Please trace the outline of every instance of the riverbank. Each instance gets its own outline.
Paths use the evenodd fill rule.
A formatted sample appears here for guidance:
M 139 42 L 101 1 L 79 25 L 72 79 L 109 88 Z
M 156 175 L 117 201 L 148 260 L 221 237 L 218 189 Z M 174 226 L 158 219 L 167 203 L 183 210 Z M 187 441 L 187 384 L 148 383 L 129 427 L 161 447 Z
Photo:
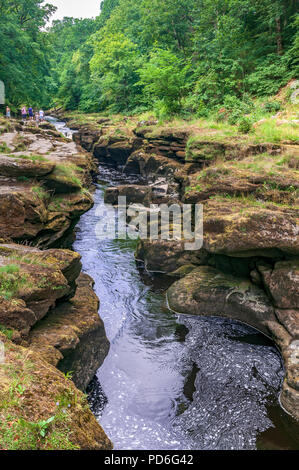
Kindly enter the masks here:
M 136 257 L 143 260 L 148 270 L 169 273 L 178 279 L 168 292 L 168 301 L 173 310 L 184 314 L 223 316 L 236 319 L 255 327 L 274 340 L 281 352 L 286 370 L 281 396 L 281 402 L 284 408 L 298 420 L 299 415 L 298 334 L 299 303 L 297 299 L 299 242 L 298 237 L 298 143 L 295 123 L 291 125 L 294 134 L 286 133 L 276 117 L 270 125 L 278 131 L 269 133 L 259 130 L 252 134 L 240 134 L 239 129 L 224 129 L 220 124 L 217 128 L 204 124 L 172 123 L 161 125 L 153 120 L 140 122 L 133 118 L 112 118 L 71 114 L 67 117 L 70 126 L 77 129 L 76 142 L 89 151 L 102 163 L 123 168 L 124 173 L 140 175 L 150 183 L 163 186 L 163 191 L 146 191 L 140 186 L 123 186 L 106 191 L 106 202 L 115 203 L 118 195 L 129 191 L 132 196 L 130 202 L 202 203 L 204 207 L 204 247 L 199 251 L 186 253 L 180 243 L 163 241 L 140 241 Z
M 82 214 L 92 207 L 93 199 L 88 190 L 92 175 L 96 170 L 92 157 L 61 134 L 48 121 L 41 124 L 2 120 L 0 124 L 0 296 L 0 339 L 4 345 L 3 356 L 4 361 L 0 368 L 1 379 L 0 390 L 0 418 L 3 425 L 0 430 L 0 449 L 111 449 L 111 443 L 90 411 L 83 392 L 106 357 L 109 347 L 103 323 L 98 315 L 99 301 L 93 290 L 93 280 L 81 271 L 82 265 L 78 254 L 65 248 L 70 248 L 74 239 L 73 229 Z

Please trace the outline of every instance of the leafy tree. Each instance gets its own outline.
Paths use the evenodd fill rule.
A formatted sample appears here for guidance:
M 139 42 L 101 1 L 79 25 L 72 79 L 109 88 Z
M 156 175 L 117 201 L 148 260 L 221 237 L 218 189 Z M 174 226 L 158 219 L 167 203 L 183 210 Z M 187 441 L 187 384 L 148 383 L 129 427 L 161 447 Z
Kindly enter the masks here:
M 16 108 L 23 103 L 44 106 L 61 105 L 68 109 L 78 109 L 88 112 L 107 110 L 114 112 L 125 112 L 147 107 L 156 107 L 160 113 L 190 112 L 202 114 L 227 102 L 226 97 L 235 97 L 241 104 L 247 94 L 262 96 L 273 94 L 290 79 L 298 76 L 298 52 L 299 48 L 297 0 L 102 0 L 100 15 L 94 19 L 82 19 L 66 18 L 55 22 L 47 31 L 45 27 L 55 8 L 41 0 L 0 0 L 0 77 L 6 84 L 8 102 Z
M 138 85 L 139 77 L 137 72 L 141 64 L 141 58 L 138 52 L 136 45 L 122 34 L 107 34 L 103 39 L 100 34 L 98 41 L 97 36 L 94 37 L 94 54 L 90 64 L 92 80 L 95 86 L 101 88 L 101 107 L 108 106 L 110 110 L 114 112 L 131 110 L 138 105 L 139 100 L 140 88 Z
M 23 103 L 35 105 L 46 103 L 48 99 L 48 89 L 44 86 L 45 80 L 49 78 L 51 73 L 49 60 L 50 44 L 48 36 L 42 29 L 56 8 L 39 0 L 20 0 L 16 1 L 0 0 L 0 78 L 5 84 L 7 101 L 15 111 Z
M 187 92 L 187 78 L 188 66 L 184 66 L 183 61 L 176 56 L 172 51 L 157 48 L 151 52 L 149 61 L 143 64 L 139 72 L 141 78 L 140 83 L 144 88 L 144 92 L 148 105 L 154 104 L 163 114 L 172 114 L 180 111 L 182 106 L 182 100 Z

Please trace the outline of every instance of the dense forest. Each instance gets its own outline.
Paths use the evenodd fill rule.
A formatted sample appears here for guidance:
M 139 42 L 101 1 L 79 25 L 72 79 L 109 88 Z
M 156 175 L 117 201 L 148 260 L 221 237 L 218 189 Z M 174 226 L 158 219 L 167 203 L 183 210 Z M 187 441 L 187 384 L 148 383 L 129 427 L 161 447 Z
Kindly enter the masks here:
M 201 116 L 212 110 L 236 101 L 246 108 L 252 97 L 273 95 L 292 78 L 298 76 L 299 30 L 298 0 L 104 0 L 99 8 L 100 15 L 94 19 L 80 19 L 66 18 L 47 26 L 55 7 L 38 0 L 0 0 L 0 79 L 5 83 L 7 100 L 14 111 L 23 103 L 43 106 L 48 108 L 54 105 L 85 112 L 138 113 L 151 109 L 158 115 L 176 114 Z

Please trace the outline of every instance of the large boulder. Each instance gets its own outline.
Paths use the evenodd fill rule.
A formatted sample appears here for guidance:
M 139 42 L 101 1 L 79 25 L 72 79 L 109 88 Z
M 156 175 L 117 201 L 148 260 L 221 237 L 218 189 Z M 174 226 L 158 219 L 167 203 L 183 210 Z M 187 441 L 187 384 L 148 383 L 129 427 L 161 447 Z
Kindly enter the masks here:
M 118 204 L 118 198 L 122 196 L 122 197 L 126 197 L 127 204 L 134 204 L 134 203 L 138 204 L 149 205 L 151 201 L 152 195 L 152 188 L 147 186 L 137 185 L 123 185 L 116 187 L 110 187 L 106 189 L 105 194 L 105 203 L 116 205 Z
M 268 335 L 268 331 L 265 322 L 275 319 L 274 310 L 267 296 L 262 289 L 256 286 L 246 279 L 238 278 L 228 274 L 225 274 L 214 268 L 207 266 L 202 266 L 195 269 L 185 277 L 174 283 L 168 290 L 167 295 L 170 308 L 176 312 L 194 315 L 223 316 L 241 321 L 258 329 Z
M 130 155 L 124 168 L 124 172 L 128 174 L 138 174 L 146 178 L 157 178 L 163 176 L 165 176 L 172 179 L 176 172 L 180 171 L 182 169 L 183 165 L 169 158 L 158 155 L 143 152 L 142 150 L 137 150 Z
M 265 208 L 261 205 L 256 204 L 254 205 L 249 201 L 247 205 L 237 200 L 230 201 L 224 198 L 221 200 L 209 200 L 204 206 L 204 248 L 211 253 L 220 254 L 237 257 L 260 256 L 274 258 L 280 258 L 283 253 L 293 255 L 299 254 L 299 240 L 298 211 L 273 205 L 271 208 Z
M 299 260 L 293 260 L 291 261 L 281 261 L 276 263 L 273 270 L 263 266 L 259 267 L 264 283 L 275 305 L 279 309 L 299 309 Z
M 0 191 L 0 238 L 9 239 L 16 241 L 25 240 L 33 240 L 40 246 L 47 248 L 53 246 L 57 246 L 57 242 L 63 238 L 68 230 L 73 220 L 77 218 L 92 207 L 93 203 L 92 196 L 86 191 L 78 190 L 67 194 L 57 195 L 48 192 L 41 186 L 31 183 L 23 183 L 19 182 L 3 181 Z M 79 182 L 75 179 L 73 191 Z
M 65 299 L 73 295 L 75 290 L 75 282 L 81 271 L 80 255 L 69 250 L 55 250 L 41 251 L 34 248 L 13 244 L 0 244 L 0 323 L 4 326 L 18 330 L 26 340 L 28 336 L 30 329 L 48 313 L 56 304 L 57 300 Z
M 138 243 L 135 258 L 144 262 L 147 270 L 149 271 L 158 272 L 171 273 L 181 267 L 192 264 L 197 265 L 204 264 L 207 260 L 207 254 L 204 250 L 198 251 L 186 251 L 184 242 L 163 240 L 140 240 Z
M 0 191 L 0 238 L 10 238 L 15 240 L 24 239 L 30 239 L 35 238 L 42 229 L 47 220 L 47 209 L 45 204 L 45 200 L 36 193 L 32 191 L 30 187 L 21 184 L 13 185 L 4 183 Z

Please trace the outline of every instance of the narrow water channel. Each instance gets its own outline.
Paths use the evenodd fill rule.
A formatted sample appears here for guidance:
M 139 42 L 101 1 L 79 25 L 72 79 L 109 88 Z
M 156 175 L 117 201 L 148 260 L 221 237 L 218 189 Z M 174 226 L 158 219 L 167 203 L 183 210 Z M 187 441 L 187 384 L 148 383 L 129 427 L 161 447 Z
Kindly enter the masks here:
M 82 255 L 83 268 L 95 281 L 95 290 L 101 301 L 100 314 L 105 324 L 106 332 L 111 344 L 110 352 L 89 389 L 91 407 L 117 450 L 145 449 L 151 450 L 234 449 L 291 449 L 298 448 L 292 430 L 295 424 L 279 407 L 278 398 L 284 374 L 280 356 L 273 344 L 255 330 L 236 322 L 217 318 L 193 317 L 173 314 L 167 307 L 165 293 L 168 281 L 162 276 L 150 277 L 137 267 L 134 256 L 135 241 L 98 240 L 95 228 L 104 204 L 104 191 L 106 186 L 124 183 L 124 176 L 114 170 L 100 167 L 101 180 L 96 186 L 94 197 L 95 205 L 90 211 L 82 216 L 78 224 L 74 249 Z

